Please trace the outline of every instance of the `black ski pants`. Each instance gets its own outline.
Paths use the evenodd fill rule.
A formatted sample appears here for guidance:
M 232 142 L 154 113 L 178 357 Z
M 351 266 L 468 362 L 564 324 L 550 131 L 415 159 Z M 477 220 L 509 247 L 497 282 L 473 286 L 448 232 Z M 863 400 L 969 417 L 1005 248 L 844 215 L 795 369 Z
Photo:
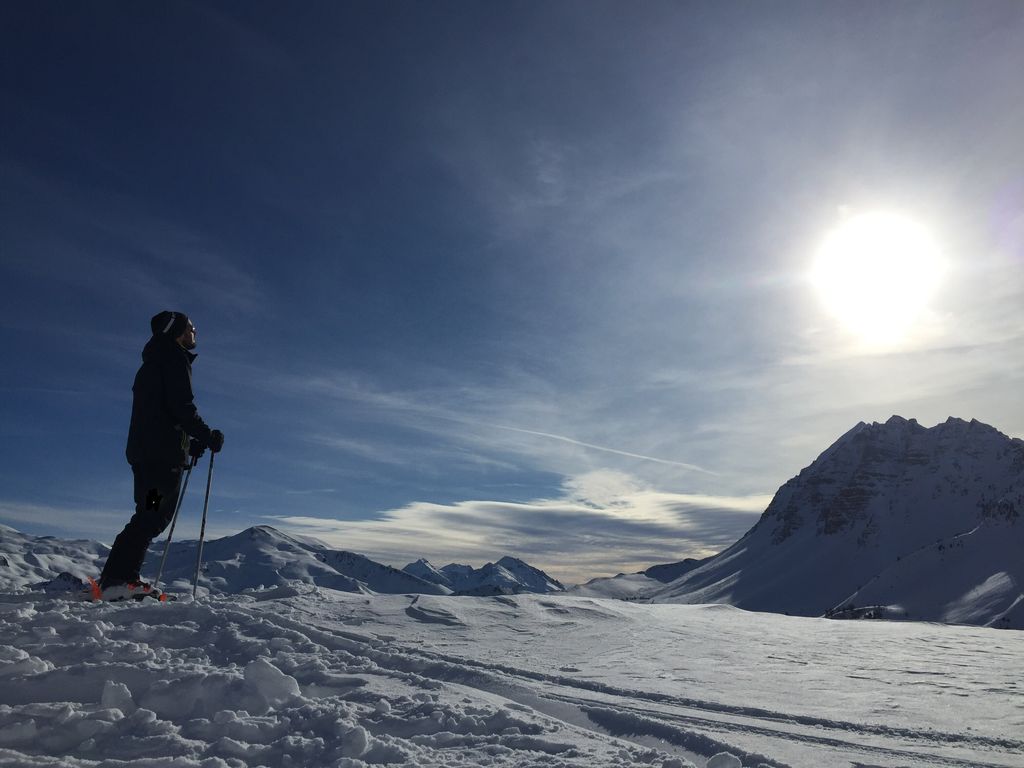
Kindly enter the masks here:
M 135 513 L 115 540 L 102 572 L 100 581 L 102 587 L 133 581 L 139 581 L 141 568 L 148 548 L 154 538 L 164 531 L 172 519 L 182 479 L 182 467 L 167 468 L 133 465 Z

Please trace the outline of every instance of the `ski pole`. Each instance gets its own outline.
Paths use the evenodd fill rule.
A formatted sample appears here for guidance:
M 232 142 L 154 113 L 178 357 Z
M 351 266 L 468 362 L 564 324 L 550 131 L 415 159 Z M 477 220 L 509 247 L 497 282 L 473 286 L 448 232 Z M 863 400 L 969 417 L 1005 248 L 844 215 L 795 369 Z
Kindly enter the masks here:
M 193 458 L 185 474 L 181 490 L 178 497 L 165 545 L 165 550 L 163 554 L 157 575 L 152 588 L 155 590 L 160 582 L 169 551 L 170 544 L 172 539 L 177 517 L 179 513 L 182 502 L 186 492 L 192 469 L 197 464 L 197 459 Z
M 211 451 L 206 490 L 198 548 L 196 569 L 192 595 L 195 600 L 202 559 L 202 553 L 210 492 L 212 480 L 214 457 L 214 453 Z

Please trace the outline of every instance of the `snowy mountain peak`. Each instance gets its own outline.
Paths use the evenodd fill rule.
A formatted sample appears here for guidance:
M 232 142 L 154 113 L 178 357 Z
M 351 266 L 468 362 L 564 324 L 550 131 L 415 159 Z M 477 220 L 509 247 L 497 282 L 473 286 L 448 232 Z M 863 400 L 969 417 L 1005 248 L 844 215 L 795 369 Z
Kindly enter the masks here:
M 564 586 L 559 582 L 538 569 L 517 558 L 506 556 L 498 560 L 496 564 L 510 573 L 522 584 L 530 588 L 530 591 L 540 592 L 564 591 Z
M 457 580 L 470 577 L 476 570 L 470 565 L 451 563 L 441 568 L 440 572 L 444 574 L 447 578 Z
M 1013 584 L 1024 583 L 1024 563 L 990 535 L 963 536 L 981 527 L 1006 526 L 1016 530 L 1024 504 L 1024 441 L 1012 439 L 982 421 L 951 418 L 929 429 L 913 420 L 894 415 L 884 423 L 858 423 L 778 491 L 757 524 L 735 545 L 658 591 L 657 598 L 685 602 L 727 602 L 742 608 L 819 615 L 842 602 L 882 572 L 924 548 L 956 539 L 958 548 L 982 564 L 977 568 L 960 563 L 961 572 L 1019 574 L 995 599 L 989 589 L 987 613 L 976 614 L 963 610 L 948 614 L 936 607 L 941 601 L 917 602 L 931 607 L 925 617 L 946 620 L 946 615 L 997 618 L 1022 594 Z M 914 559 L 918 568 L 935 568 L 914 582 L 935 594 L 963 587 L 940 564 L 948 560 L 948 552 L 942 548 L 935 557 Z M 962 598 L 963 594 L 947 594 L 949 602 Z
M 243 530 L 238 533 L 228 537 L 239 542 L 247 540 L 251 541 L 274 542 L 296 542 L 300 538 L 283 532 L 269 525 L 256 525 Z
M 922 427 L 916 420 L 893 416 L 883 424 L 861 424 L 848 432 L 778 492 L 759 524 L 771 526 L 773 543 L 780 544 L 806 525 L 814 525 L 818 535 L 834 535 L 857 529 L 859 534 L 870 540 L 884 520 L 923 507 L 947 510 L 950 498 L 971 496 L 978 510 L 1006 496 L 1012 503 L 1024 466 L 1024 444 L 980 422 L 952 418 L 932 428 Z M 978 513 L 969 519 L 955 513 L 960 530 L 967 530 L 981 518 Z M 961 512 L 964 504 L 952 504 Z M 929 519 L 936 522 L 934 513 Z
M 428 560 L 421 558 L 415 562 L 407 565 L 402 569 L 407 573 L 434 584 L 443 585 L 450 588 L 449 578 L 433 566 Z

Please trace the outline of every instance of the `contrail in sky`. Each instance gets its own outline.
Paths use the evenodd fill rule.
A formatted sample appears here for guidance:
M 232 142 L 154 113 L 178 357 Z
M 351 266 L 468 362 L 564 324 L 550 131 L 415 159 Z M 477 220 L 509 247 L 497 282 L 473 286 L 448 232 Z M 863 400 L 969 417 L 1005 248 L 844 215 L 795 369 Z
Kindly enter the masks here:
M 658 458 L 588 443 L 564 436 L 555 434 L 496 424 L 487 424 L 486 426 L 514 432 L 547 438 L 591 449 L 624 456 L 687 469 L 693 471 L 718 476 L 716 472 L 691 464 Z
M 382 402 L 380 397 L 375 395 L 368 401 L 365 393 L 354 393 L 345 390 L 341 396 L 351 399 L 357 399 L 375 406 L 415 412 L 427 417 L 492 429 L 497 429 L 550 439 L 594 450 L 657 463 L 715 476 L 721 476 L 718 473 L 693 464 L 664 459 L 593 444 L 556 434 L 481 421 L 440 411 L 436 408 L 427 406 L 414 401 L 392 399 Z

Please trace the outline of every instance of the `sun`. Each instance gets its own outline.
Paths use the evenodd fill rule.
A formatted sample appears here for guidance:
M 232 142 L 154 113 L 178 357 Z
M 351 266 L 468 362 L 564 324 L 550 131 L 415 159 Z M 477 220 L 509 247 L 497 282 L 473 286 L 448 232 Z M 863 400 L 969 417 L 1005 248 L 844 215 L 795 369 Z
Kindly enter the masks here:
M 827 234 L 816 256 L 810 277 L 826 309 L 837 318 L 846 329 L 868 345 L 885 346 L 905 341 L 914 331 L 941 281 L 944 270 L 939 248 L 926 228 L 914 220 L 899 214 L 884 212 L 873 212 L 851 216 Z

